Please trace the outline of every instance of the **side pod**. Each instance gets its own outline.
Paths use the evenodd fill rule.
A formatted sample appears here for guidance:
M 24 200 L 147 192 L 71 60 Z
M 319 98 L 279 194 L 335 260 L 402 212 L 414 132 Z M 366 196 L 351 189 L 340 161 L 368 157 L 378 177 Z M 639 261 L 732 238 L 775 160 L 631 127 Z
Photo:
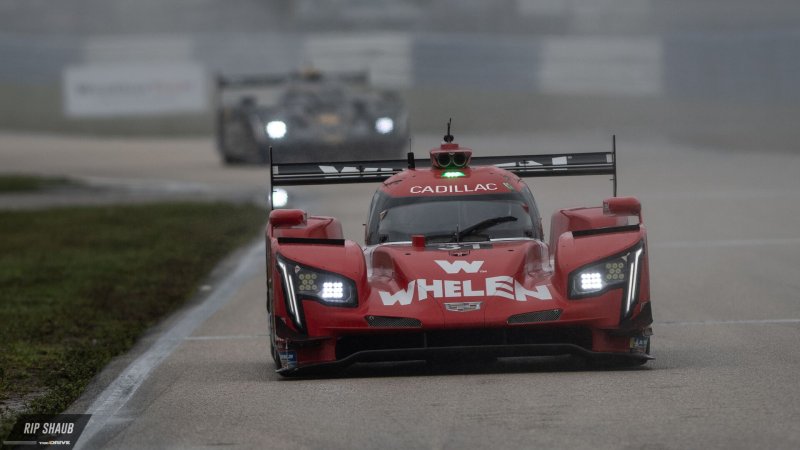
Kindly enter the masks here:
M 338 219 L 330 217 L 314 216 L 307 216 L 304 210 L 293 209 L 283 209 L 279 210 L 274 210 L 270 213 L 267 234 L 269 238 L 300 238 L 323 239 L 343 239 L 343 233 L 341 223 Z
M 551 217 L 550 239 L 549 243 L 551 251 L 555 251 L 557 241 L 564 232 L 586 231 L 589 235 L 592 230 L 607 231 L 620 227 L 631 225 L 633 216 L 637 218 L 636 224 L 642 225 L 641 203 L 634 197 L 615 197 L 604 200 L 602 207 L 586 207 L 557 210 Z
M 649 268 L 646 244 L 646 229 L 641 219 L 641 206 L 638 200 L 632 197 L 606 199 L 603 207 L 579 208 L 560 210 L 553 214 L 551 225 L 550 248 L 554 258 L 554 285 L 566 295 L 569 291 L 569 276 L 577 269 L 615 255 L 624 253 L 638 246 L 642 247 L 641 285 L 638 291 L 640 299 L 649 300 Z

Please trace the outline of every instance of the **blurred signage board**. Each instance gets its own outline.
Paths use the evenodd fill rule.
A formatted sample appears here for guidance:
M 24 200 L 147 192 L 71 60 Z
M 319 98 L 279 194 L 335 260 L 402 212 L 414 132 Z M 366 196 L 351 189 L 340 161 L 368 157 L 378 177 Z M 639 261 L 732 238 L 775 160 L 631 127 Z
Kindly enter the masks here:
M 62 84 L 64 115 L 73 118 L 88 118 L 156 115 L 204 112 L 208 107 L 208 77 L 202 66 L 190 63 L 106 63 L 72 66 L 65 69 Z

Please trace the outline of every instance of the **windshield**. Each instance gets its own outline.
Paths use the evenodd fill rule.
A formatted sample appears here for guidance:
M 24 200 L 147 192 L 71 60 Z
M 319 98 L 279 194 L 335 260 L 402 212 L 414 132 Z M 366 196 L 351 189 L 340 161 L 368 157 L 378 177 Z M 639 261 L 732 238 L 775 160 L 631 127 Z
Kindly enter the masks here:
M 372 245 L 387 242 L 410 241 L 411 235 L 420 234 L 425 235 L 428 242 L 472 242 L 503 238 L 534 238 L 541 239 L 539 228 L 539 219 L 535 204 L 520 193 L 492 194 L 452 197 L 405 197 L 393 198 L 380 191 L 373 201 L 368 227 L 367 244 Z

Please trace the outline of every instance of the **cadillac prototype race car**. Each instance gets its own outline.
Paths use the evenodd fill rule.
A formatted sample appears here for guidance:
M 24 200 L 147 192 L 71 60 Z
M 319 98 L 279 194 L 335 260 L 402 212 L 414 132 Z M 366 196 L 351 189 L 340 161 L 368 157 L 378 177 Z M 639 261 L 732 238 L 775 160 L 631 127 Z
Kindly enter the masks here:
M 449 132 L 441 146 L 430 151 L 430 160 L 416 159 L 409 153 L 407 161 L 364 161 L 348 163 L 274 164 L 271 171 L 273 185 L 380 182 L 370 206 L 364 247 L 343 238 L 341 224 L 336 218 L 311 216 L 296 208 L 271 211 L 266 231 L 268 298 L 271 350 L 278 372 L 287 376 L 323 368 L 340 367 L 357 362 L 429 360 L 460 353 L 488 358 L 572 354 L 601 365 L 641 365 L 650 359 L 651 312 L 647 239 L 639 201 L 632 197 L 610 197 L 601 206 L 563 209 L 553 213 L 549 241 L 544 237 L 540 214 L 533 196 L 521 177 L 614 174 L 616 192 L 616 151 L 607 152 L 491 157 L 472 157 L 472 151 L 453 142 Z
M 267 163 L 269 148 L 274 147 L 274 160 L 282 162 L 295 162 L 313 160 L 345 160 L 363 157 L 365 152 L 388 159 L 402 157 L 408 137 L 406 109 L 397 94 L 372 88 L 365 73 L 326 75 L 310 70 L 301 73 L 286 75 L 217 77 L 217 147 L 225 163 Z

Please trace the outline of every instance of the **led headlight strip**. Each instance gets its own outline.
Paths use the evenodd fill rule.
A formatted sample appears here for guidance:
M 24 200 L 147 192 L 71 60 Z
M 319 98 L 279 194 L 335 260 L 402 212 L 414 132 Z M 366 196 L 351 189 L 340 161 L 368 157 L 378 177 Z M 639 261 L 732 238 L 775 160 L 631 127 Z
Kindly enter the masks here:
M 302 328 L 302 323 L 301 316 L 296 294 L 293 278 L 289 273 L 286 263 L 282 260 L 278 258 L 278 266 L 282 274 L 282 280 L 285 287 L 284 292 L 286 299 L 286 303 L 293 321 L 298 328 Z
M 643 246 L 640 246 L 632 252 L 632 255 L 629 254 L 629 270 L 626 294 L 627 294 L 626 299 L 625 309 L 623 313 L 623 317 L 627 317 L 638 297 L 639 287 L 639 278 L 640 262 L 643 251 Z
M 628 313 L 638 297 L 638 282 L 641 265 L 641 257 L 643 253 L 643 244 L 640 243 L 622 253 L 586 265 L 572 272 L 569 277 L 569 298 L 578 299 L 597 296 L 611 289 L 624 288 L 624 314 Z
M 277 264 L 281 273 L 284 287 L 284 295 L 287 307 L 294 323 L 299 328 L 303 328 L 303 317 L 302 300 L 312 300 L 327 306 L 340 307 L 357 307 L 357 291 L 354 281 L 339 274 L 303 265 L 278 256 Z

